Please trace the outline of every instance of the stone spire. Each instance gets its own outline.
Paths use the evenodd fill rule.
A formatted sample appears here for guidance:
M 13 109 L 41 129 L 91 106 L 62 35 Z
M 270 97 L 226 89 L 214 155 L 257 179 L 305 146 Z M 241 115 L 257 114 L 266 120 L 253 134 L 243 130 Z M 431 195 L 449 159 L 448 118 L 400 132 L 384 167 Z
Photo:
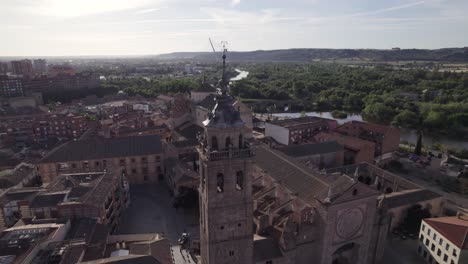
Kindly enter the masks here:
M 223 61 L 222 77 L 217 86 L 217 94 L 215 98 L 216 104 L 213 109 L 210 109 L 207 120 L 203 121 L 204 127 L 216 127 L 220 128 L 231 127 L 239 127 L 244 125 L 244 123 L 241 119 L 240 112 L 233 107 L 233 98 L 229 94 L 229 81 L 226 75 L 226 54 L 227 50 L 224 45 L 224 49 L 222 57 Z

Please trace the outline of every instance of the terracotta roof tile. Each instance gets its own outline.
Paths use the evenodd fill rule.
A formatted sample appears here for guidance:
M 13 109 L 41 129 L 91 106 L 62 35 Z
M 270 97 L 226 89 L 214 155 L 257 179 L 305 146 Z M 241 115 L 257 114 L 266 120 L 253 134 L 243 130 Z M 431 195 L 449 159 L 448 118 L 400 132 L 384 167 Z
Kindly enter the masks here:
M 464 249 L 468 249 L 468 216 L 461 217 L 456 216 L 452 217 L 445 217 L 424 219 L 423 221 L 425 222 L 437 231 L 454 244 L 459 248 Z

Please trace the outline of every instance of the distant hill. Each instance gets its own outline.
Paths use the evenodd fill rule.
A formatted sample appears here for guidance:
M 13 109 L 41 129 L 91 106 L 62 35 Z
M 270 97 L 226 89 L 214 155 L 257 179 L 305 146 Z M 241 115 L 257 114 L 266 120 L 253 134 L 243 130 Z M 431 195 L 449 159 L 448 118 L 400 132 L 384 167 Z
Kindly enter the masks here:
M 422 49 L 396 49 L 388 50 L 366 49 L 296 49 L 274 50 L 263 50 L 244 52 L 229 52 L 229 60 L 234 61 L 291 61 L 304 62 L 318 60 L 345 60 L 378 61 L 433 61 L 456 62 L 468 62 L 468 47 L 463 48 L 449 48 L 432 50 Z M 215 59 L 213 52 L 174 52 L 176 53 L 163 54 L 155 56 L 156 59 L 169 60 L 182 60 L 186 59 L 204 61 L 211 61 Z

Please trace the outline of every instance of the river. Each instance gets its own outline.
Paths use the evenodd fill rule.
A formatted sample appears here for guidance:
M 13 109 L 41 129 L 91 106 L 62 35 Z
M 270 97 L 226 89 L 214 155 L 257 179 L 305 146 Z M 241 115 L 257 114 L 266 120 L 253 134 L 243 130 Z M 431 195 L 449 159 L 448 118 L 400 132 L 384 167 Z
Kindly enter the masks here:
M 458 140 L 450 138 L 446 136 L 439 136 L 423 135 L 423 145 L 430 146 L 435 143 L 440 143 L 452 148 L 461 149 L 468 149 L 468 141 Z M 314 116 L 332 119 L 336 120 L 340 124 L 351 121 L 364 121 L 361 115 L 355 114 L 348 115 L 348 117 L 343 119 L 335 118 L 332 116 L 331 112 L 307 112 L 306 115 L 309 116 Z M 400 131 L 400 141 L 405 142 L 416 144 L 418 135 L 416 131 L 402 128 Z M 274 113 L 273 116 L 282 117 L 286 117 L 293 118 L 300 117 L 301 113 Z
M 238 81 L 247 77 L 249 73 L 250 72 L 239 70 L 241 69 L 235 69 L 235 71 L 239 73 L 236 77 L 231 78 L 230 81 Z

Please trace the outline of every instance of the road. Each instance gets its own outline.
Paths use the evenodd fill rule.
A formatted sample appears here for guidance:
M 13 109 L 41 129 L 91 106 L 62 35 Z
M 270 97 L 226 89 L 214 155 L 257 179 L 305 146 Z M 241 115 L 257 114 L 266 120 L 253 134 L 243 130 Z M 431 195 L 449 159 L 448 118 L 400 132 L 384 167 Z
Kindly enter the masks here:
M 461 207 L 468 208 L 468 196 L 450 192 L 443 190 L 441 186 L 434 181 L 437 179 L 443 180 L 444 176 L 439 172 L 440 164 L 441 159 L 433 158 L 430 165 L 425 168 L 421 168 L 417 167 L 413 162 L 405 158 L 401 158 L 400 161 L 408 171 L 408 173 L 401 173 L 393 171 L 396 174 L 409 180 L 450 200 Z
M 176 264 L 180 264 L 195 263 L 191 257 L 186 251 L 181 249 L 177 242 L 182 232 L 189 232 L 194 239 L 199 239 L 199 232 L 198 213 L 197 209 L 189 210 L 180 209 L 176 210 L 172 205 L 172 197 L 170 196 L 166 187 L 161 185 L 155 185 L 147 184 L 143 185 L 130 186 L 131 203 L 122 216 L 121 222 L 117 228 L 115 234 L 160 233 L 169 239 L 174 260 Z

